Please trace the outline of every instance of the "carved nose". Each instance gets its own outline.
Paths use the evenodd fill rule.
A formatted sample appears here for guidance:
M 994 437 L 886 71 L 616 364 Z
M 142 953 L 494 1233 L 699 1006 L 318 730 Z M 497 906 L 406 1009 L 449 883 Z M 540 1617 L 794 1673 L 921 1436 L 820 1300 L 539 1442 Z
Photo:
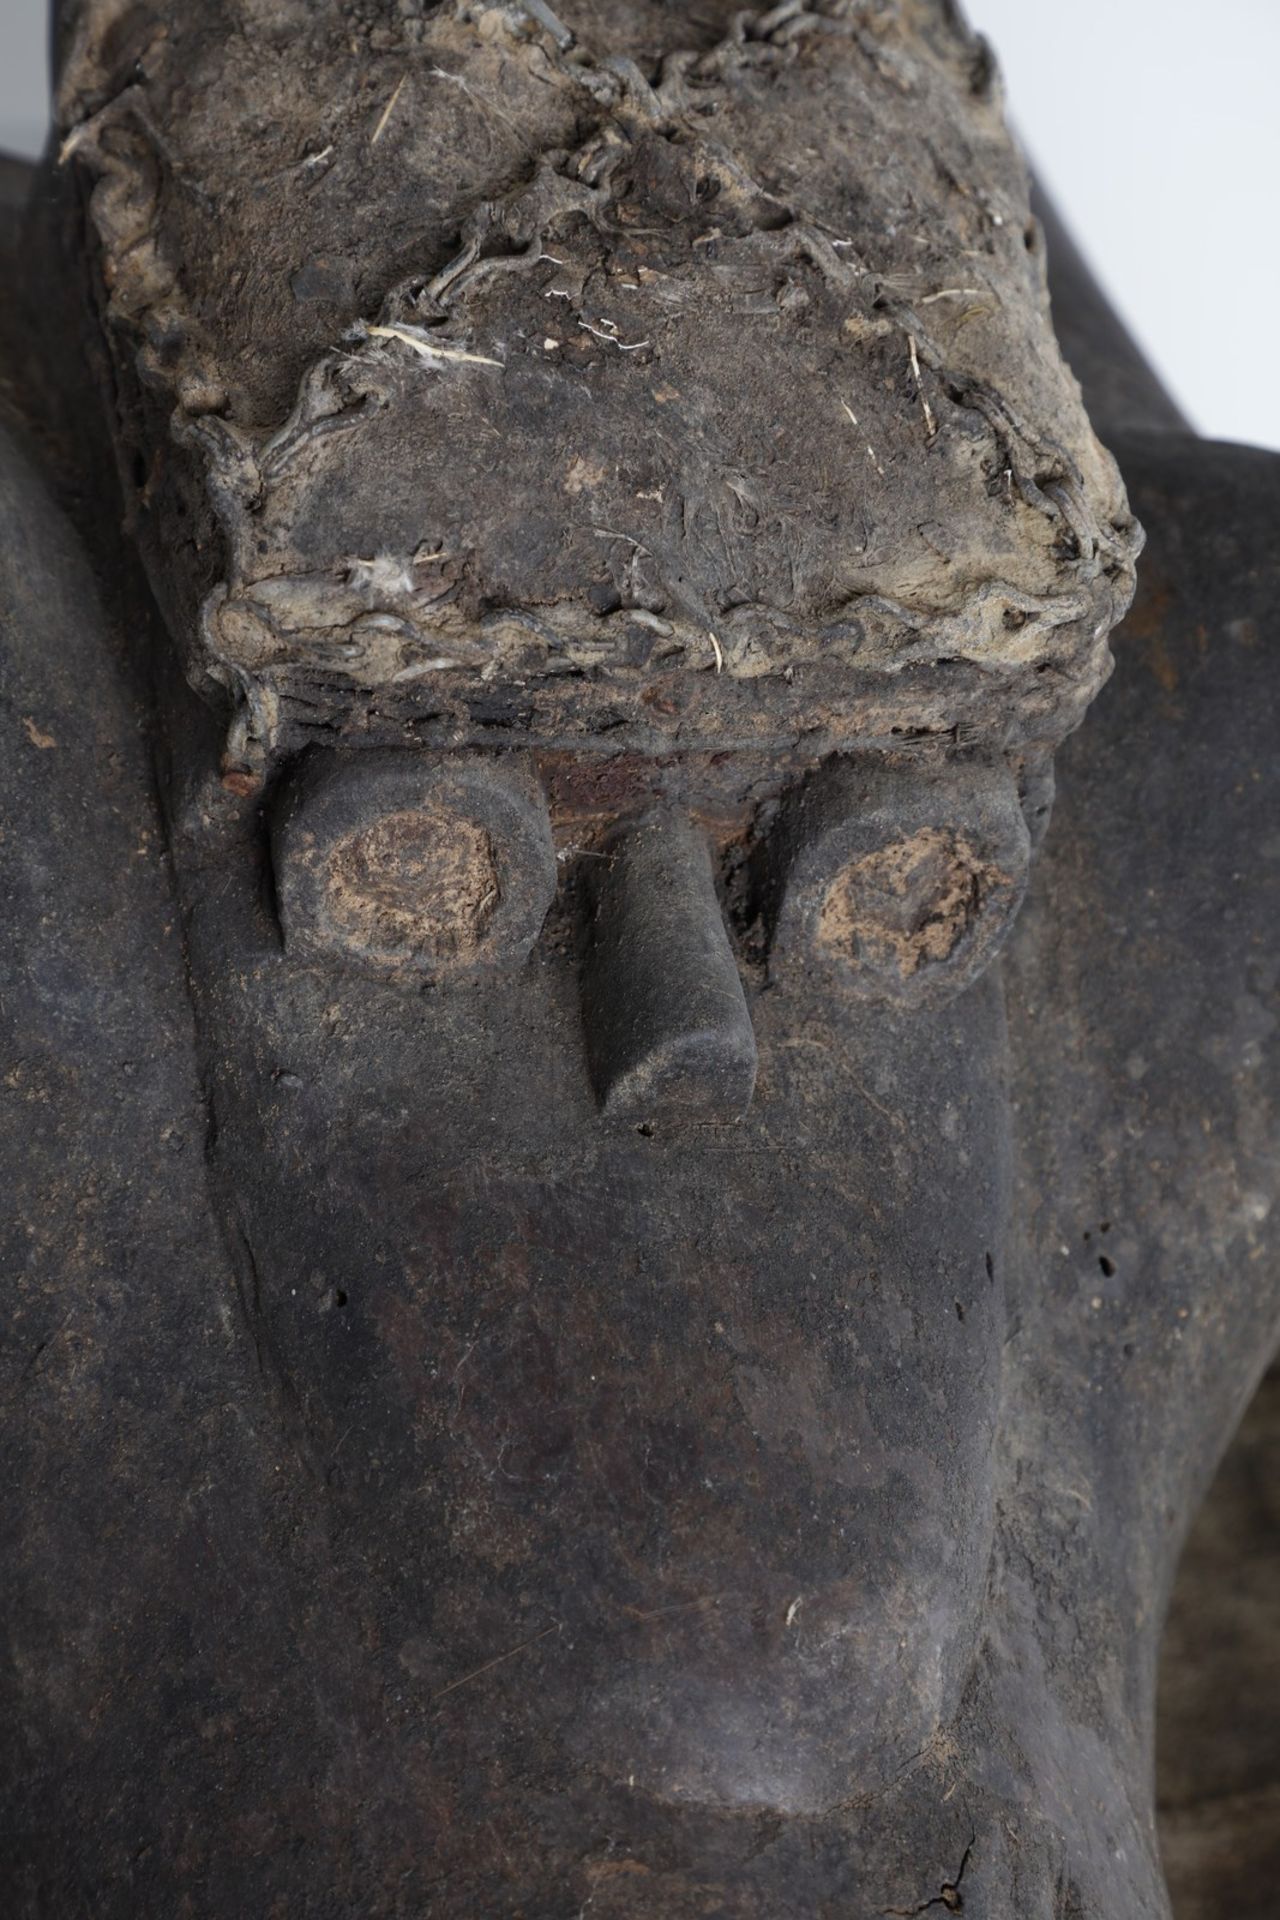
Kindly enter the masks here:
M 662 1124 L 728 1124 L 742 1117 L 752 1099 L 757 1065 L 756 1046 L 745 996 L 717 897 L 706 839 L 685 816 L 662 810 L 645 815 L 622 830 L 604 861 L 591 863 L 589 943 L 583 972 L 583 1005 L 590 1067 L 598 1098 L 609 1118 Z

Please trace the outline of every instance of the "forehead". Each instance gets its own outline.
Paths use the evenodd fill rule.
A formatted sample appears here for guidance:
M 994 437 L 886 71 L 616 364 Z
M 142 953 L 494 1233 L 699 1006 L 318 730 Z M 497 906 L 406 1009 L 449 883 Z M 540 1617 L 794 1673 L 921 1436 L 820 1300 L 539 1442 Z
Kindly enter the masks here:
M 564 4 L 559 34 L 518 6 L 443 7 L 360 30 L 341 11 L 274 3 L 236 7 L 236 29 L 171 19 L 142 53 L 146 112 L 123 94 L 86 129 L 81 149 L 105 177 L 94 202 L 111 266 L 112 300 L 156 382 L 176 400 L 178 445 L 148 493 L 157 571 L 172 571 L 165 521 L 216 513 L 218 559 L 189 606 L 179 579 L 168 594 L 213 676 L 240 689 L 274 748 L 310 725 L 416 727 L 422 738 L 481 738 L 515 712 L 546 743 L 768 746 L 802 728 L 854 745 L 916 732 L 1052 741 L 1073 724 L 1104 673 L 1106 633 L 1129 599 L 1136 536 L 1114 468 L 1096 444 L 1052 338 L 1023 175 L 977 47 L 941 3 L 702 14 L 696 27 L 658 7 Z

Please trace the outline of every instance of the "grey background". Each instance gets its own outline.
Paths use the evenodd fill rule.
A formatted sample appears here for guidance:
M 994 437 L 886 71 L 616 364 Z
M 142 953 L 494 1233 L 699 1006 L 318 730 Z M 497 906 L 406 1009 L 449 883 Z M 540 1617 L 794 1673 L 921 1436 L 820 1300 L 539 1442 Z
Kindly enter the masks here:
M 1107 0 L 969 0 L 969 16 L 995 41 L 1005 69 L 1012 114 L 1027 136 L 1036 164 L 1114 299 L 1182 405 L 1204 433 L 1280 447 L 1280 390 L 1268 369 L 1280 312 L 1280 222 L 1274 202 L 1280 183 L 1280 110 L 1275 89 L 1280 66 L 1280 0 Z M 30 154 L 39 150 L 46 120 L 45 0 L 0 0 L 0 146 Z

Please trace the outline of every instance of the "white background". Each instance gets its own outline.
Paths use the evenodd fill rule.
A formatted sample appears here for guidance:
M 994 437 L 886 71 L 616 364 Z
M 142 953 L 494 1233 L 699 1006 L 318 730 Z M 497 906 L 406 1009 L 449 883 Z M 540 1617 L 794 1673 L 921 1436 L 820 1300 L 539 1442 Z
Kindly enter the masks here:
M 1010 109 L 1048 186 L 1115 302 L 1181 404 L 1202 432 L 1280 448 L 1280 379 L 1273 366 L 1280 335 L 1280 0 L 1068 0 L 967 0 L 971 19 L 994 40 L 1006 71 Z M 41 144 L 45 114 L 45 0 L 0 0 L 0 146 L 33 154 Z

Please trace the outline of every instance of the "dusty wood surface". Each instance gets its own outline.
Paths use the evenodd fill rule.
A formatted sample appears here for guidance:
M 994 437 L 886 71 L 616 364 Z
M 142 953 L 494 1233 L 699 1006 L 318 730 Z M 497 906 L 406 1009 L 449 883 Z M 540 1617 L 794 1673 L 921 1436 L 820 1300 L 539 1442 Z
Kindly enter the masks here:
M 189 802 L 217 758 L 175 721 L 169 645 L 133 576 L 104 470 L 74 438 L 48 464 L 100 577 L 17 451 L 1 456 L 4 761 L 0 762 L 4 1088 L 0 1153 L 11 1209 L 0 1428 L 11 1670 L 3 1674 L 4 1900 L 24 1920 L 245 1920 L 567 1920 L 779 1920 L 961 1911 L 973 1920 L 1167 1920 L 1150 1793 L 1150 1717 L 1160 1605 L 1186 1518 L 1277 1329 L 1267 1216 L 1276 1199 L 1277 811 L 1274 534 L 1279 462 L 1174 436 L 1120 450 L 1153 553 L 1111 684 L 1061 756 L 1061 799 L 1007 960 L 946 1008 L 866 1018 L 814 971 L 769 978 L 743 894 L 727 914 L 763 1069 L 741 1126 L 682 1135 L 603 1127 L 585 1058 L 575 941 L 581 874 L 566 867 L 528 967 L 472 992 L 420 997 L 282 952 L 253 797 L 227 822 Z M 693 787 L 699 769 L 616 757 L 593 791 L 600 813 L 626 812 L 642 779 Z M 49 378 L 72 390 L 80 364 L 40 336 Z M 921 427 L 908 375 L 894 402 Z M 771 819 L 743 803 L 761 845 Z

